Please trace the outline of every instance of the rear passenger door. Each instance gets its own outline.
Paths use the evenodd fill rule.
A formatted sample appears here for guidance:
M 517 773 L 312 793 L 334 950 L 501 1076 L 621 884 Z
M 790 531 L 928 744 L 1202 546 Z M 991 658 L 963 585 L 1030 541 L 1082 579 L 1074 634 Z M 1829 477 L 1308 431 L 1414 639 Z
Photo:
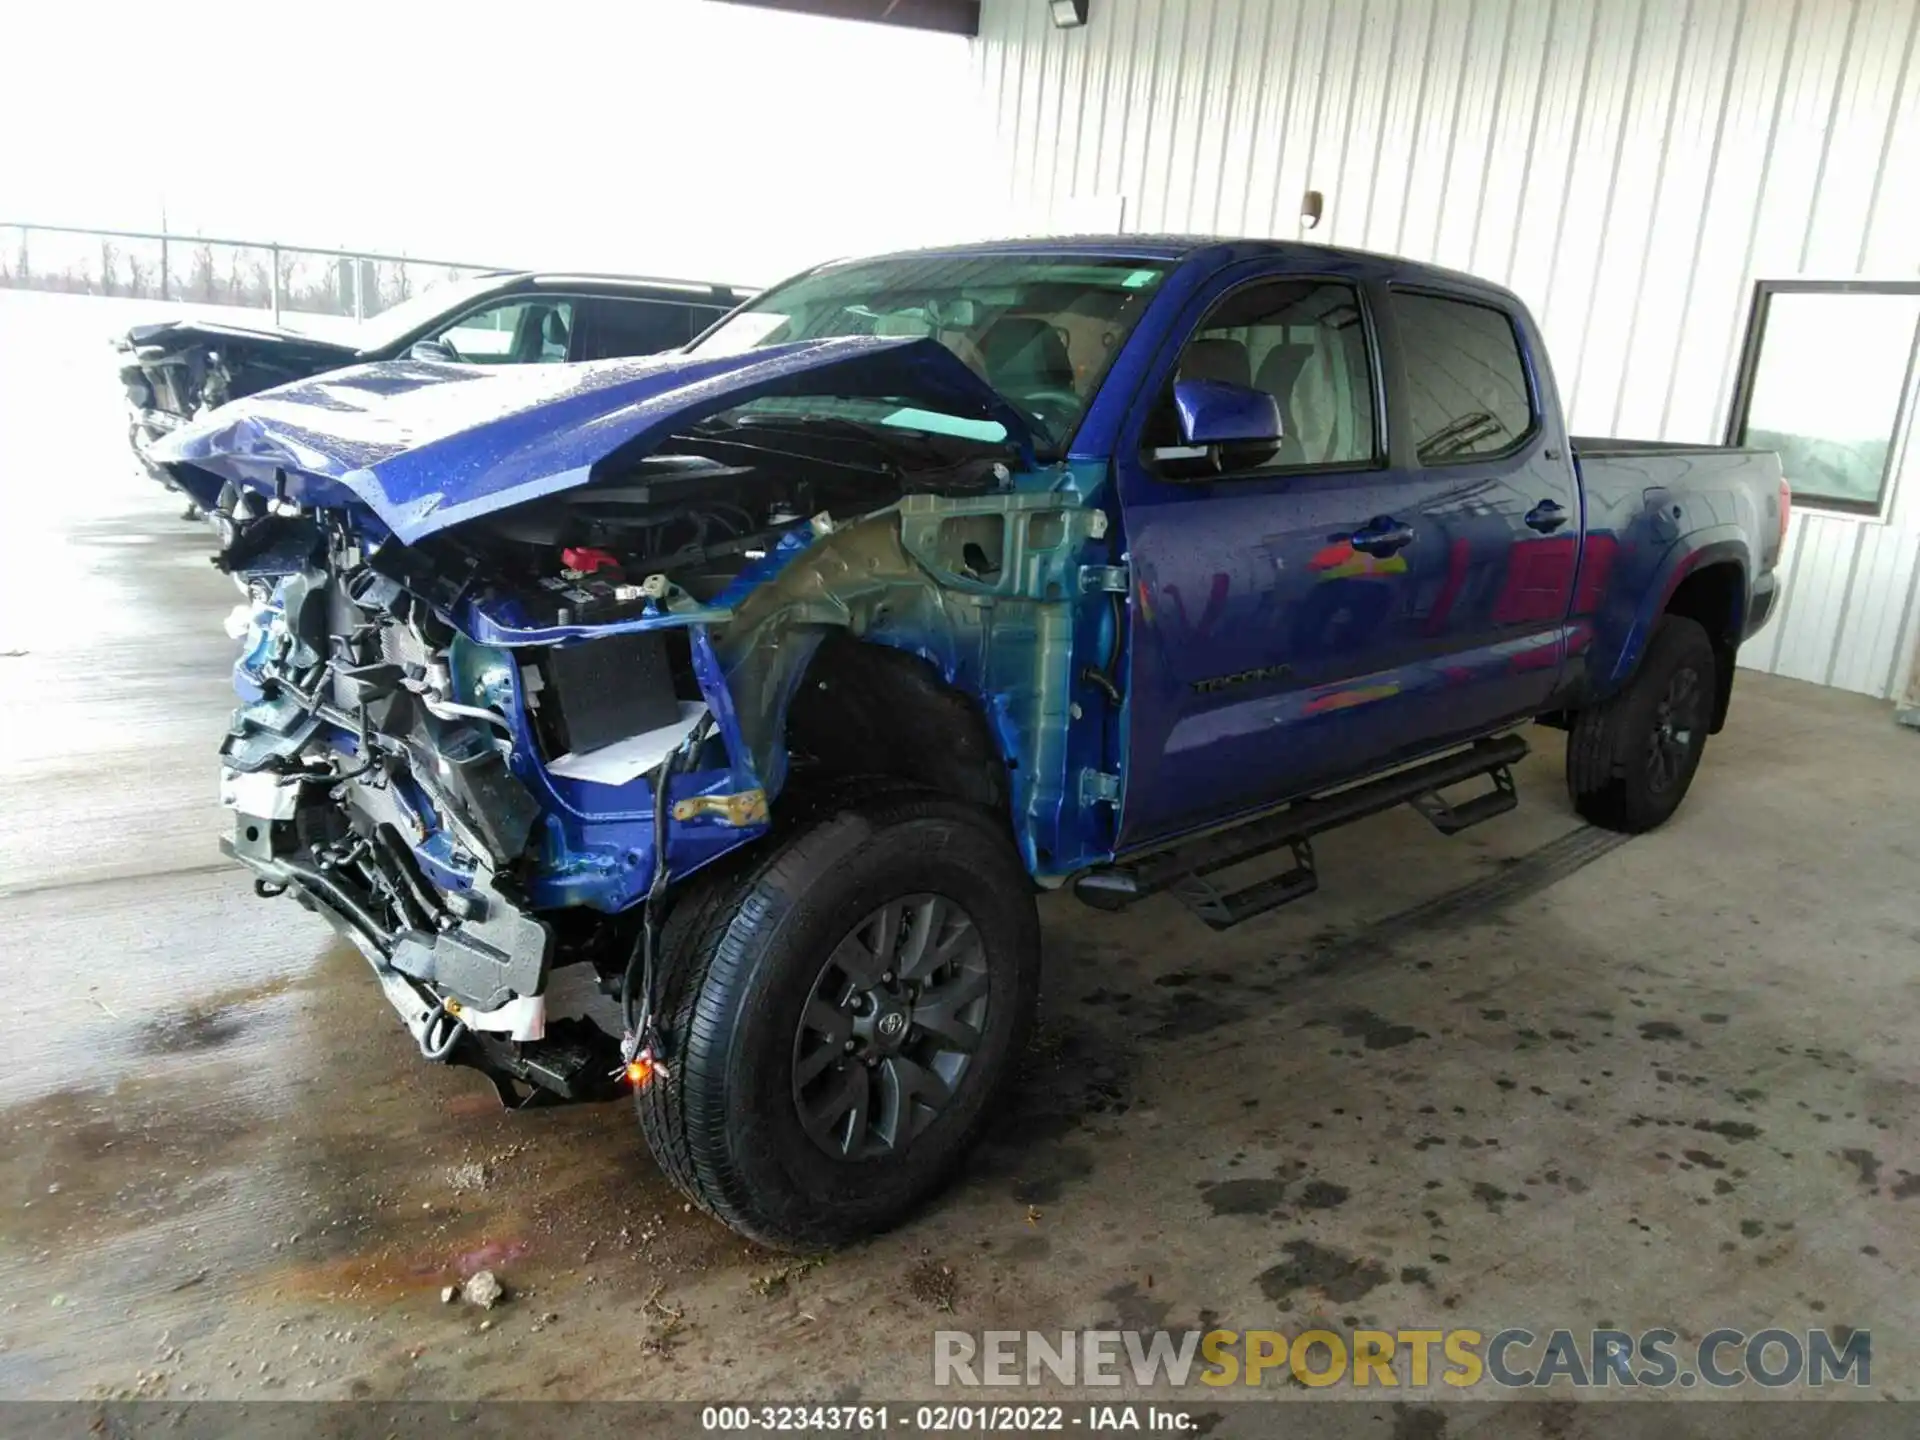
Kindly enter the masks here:
M 1474 695 L 1473 713 L 1491 722 L 1531 715 L 1545 704 L 1561 673 L 1582 522 L 1571 463 L 1545 366 L 1522 340 L 1532 330 L 1498 299 L 1437 289 L 1392 288 L 1388 307 L 1401 376 L 1398 408 L 1427 503 L 1422 517 L 1446 552 L 1439 590 L 1424 604 L 1435 631 L 1457 637 L 1446 678 Z

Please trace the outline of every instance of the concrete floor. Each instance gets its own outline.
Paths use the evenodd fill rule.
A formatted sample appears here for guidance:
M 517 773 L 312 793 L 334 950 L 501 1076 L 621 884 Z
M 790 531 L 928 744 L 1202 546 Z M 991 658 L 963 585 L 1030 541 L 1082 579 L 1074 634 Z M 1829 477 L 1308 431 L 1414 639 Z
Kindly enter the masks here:
M 934 1328 L 1500 1326 L 1648 1328 L 1870 1326 L 1876 1394 L 1914 1394 L 1920 1121 L 1915 1121 L 1920 741 L 1868 700 L 1749 674 L 1677 820 L 1627 844 L 1581 826 L 1564 800 L 1558 735 L 1536 730 L 1518 812 L 1451 841 L 1400 811 L 1323 840 L 1319 896 L 1217 937 L 1167 899 L 1116 917 L 1046 898 L 1044 1020 L 1019 1098 L 960 1185 L 915 1224 L 810 1267 L 756 1251 L 683 1205 L 648 1160 L 626 1105 L 506 1115 L 474 1074 L 422 1065 L 355 954 L 289 902 L 262 903 L 215 851 L 214 749 L 226 723 L 229 583 L 205 566 L 208 543 L 121 455 L 105 348 L 27 359 L 0 351 L 0 394 L 35 385 L 85 419 L 50 436 L 12 419 L 0 436 L 9 520 L 0 548 L 0 942 L 13 1008 L 0 1152 L 0 1393 L 20 1397 L 893 1397 L 929 1395 Z M 516 1292 L 492 1317 L 438 1303 L 441 1284 L 486 1263 Z M 1603 1433 L 1564 1413 L 1557 1433 Z

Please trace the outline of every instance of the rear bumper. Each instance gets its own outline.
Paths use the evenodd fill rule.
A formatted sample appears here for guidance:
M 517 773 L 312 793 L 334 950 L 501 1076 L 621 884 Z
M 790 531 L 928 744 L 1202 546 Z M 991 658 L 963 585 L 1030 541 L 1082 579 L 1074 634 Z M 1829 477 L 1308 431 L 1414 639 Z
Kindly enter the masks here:
M 1765 626 L 1776 608 L 1782 590 L 1776 573 L 1769 573 L 1758 580 L 1753 587 L 1743 639 L 1752 636 Z

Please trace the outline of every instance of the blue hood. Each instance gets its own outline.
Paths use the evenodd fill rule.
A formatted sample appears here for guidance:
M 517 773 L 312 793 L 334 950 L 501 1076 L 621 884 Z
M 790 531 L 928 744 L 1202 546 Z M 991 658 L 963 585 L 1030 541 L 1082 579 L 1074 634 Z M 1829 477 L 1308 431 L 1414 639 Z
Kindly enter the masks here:
M 330 485 L 365 503 L 404 544 L 505 507 L 589 483 L 592 466 L 617 450 L 637 459 L 678 430 L 750 400 L 781 395 L 893 398 L 1004 426 L 1010 441 L 1031 457 L 1031 432 L 1015 410 L 951 352 L 930 339 L 851 337 L 791 343 L 711 358 L 676 354 L 571 365 L 475 366 L 408 360 L 354 367 L 231 402 L 152 446 L 152 457 L 161 463 L 190 465 L 241 485 L 271 490 L 282 472 L 292 495 L 322 503 Z

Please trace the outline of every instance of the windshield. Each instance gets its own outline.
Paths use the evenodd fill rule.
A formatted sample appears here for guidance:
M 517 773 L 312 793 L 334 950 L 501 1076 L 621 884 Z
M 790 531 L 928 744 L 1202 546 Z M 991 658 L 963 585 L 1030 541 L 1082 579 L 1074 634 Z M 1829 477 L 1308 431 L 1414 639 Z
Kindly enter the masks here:
M 1025 418 L 1046 451 L 1064 450 L 1120 346 L 1169 268 L 1163 262 L 1067 255 L 969 254 L 912 256 L 841 264 L 815 271 L 760 296 L 692 347 L 695 355 L 716 356 L 795 341 L 847 336 L 934 338 L 974 370 Z M 929 411 L 908 408 L 887 415 L 885 423 L 952 434 L 969 433 Z
M 493 273 L 442 281 L 365 320 L 356 338 L 362 351 L 385 349 L 415 330 L 486 295 L 500 289 L 505 278 L 501 274 Z

